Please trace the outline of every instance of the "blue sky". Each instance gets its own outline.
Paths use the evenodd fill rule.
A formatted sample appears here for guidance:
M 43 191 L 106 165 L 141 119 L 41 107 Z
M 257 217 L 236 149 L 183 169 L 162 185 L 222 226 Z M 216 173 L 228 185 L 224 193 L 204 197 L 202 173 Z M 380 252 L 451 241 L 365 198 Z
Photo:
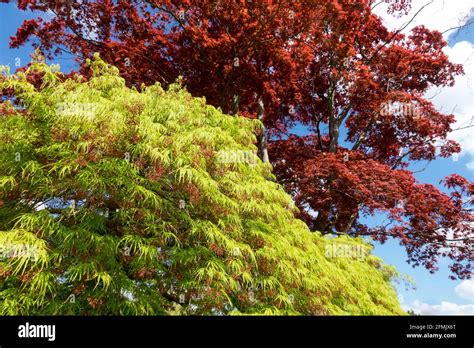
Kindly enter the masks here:
M 422 267 L 413 268 L 407 263 L 404 248 L 400 247 L 396 241 L 390 241 L 382 245 L 376 245 L 375 253 L 387 263 L 394 265 L 400 272 L 413 278 L 416 283 L 416 289 L 406 289 L 403 284 L 396 286 L 406 308 L 412 308 L 416 311 L 423 314 L 474 314 L 474 282 L 453 281 L 448 279 L 449 271 L 447 267 L 449 261 L 441 260 L 440 269 L 437 273 L 431 274 Z M 14 4 L 0 4 L 0 65 L 10 65 L 13 71 L 17 62 L 22 66 L 29 62 L 32 49 L 30 44 L 14 50 L 9 48 L 9 39 L 25 19 L 35 18 L 36 15 L 18 10 Z M 474 138 L 474 134 L 471 130 L 456 138 L 466 149 L 456 162 L 451 159 L 441 159 L 431 163 L 427 169 L 415 175 L 421 182 L 430 183 L 439 187 L 440 180 L 449 174 L 456 173 L 462 175 L 470 180 L 474 180 L 474 166 L 469 163 L 474 163 L 474 146 L 471 147 Z M 425 24 L 429 27 L 438 30 L 451 27 L 450 22 L 456 24 L 455 19 L 460 18 L 459 14 L 469 15 L 468 9 L 474 8 L 474 1 L 470 0 L 453 1 L 449 10 L 433 7 L 432 12 L 420 17 L 418 24 Z M 474 49 L 474 24 L 471 28 L 446 35 L 453 57 L 473 57 Z M 473 70 L 467 70 L 468 76 L 458 82 L 459 91 L 454 90 L 451 92 L 458 96 L 460 90 L 465 91 L 463 84 L 465 81 L 472 90 L 470 96 L 474 96 L 474 85 L 470 79 L 474 79 Z M 461 109 L 458 116 L 461 118 L 473 111 L 470 115 L 474 116 L 474 111 L 471 104 L 466 104 L 462 98 L 455 106 Z M 74 60 L 69 57 L 63 57 L 53 61 L 60 64 L 63 71 L 67 71 L 74 67 Z M 399 19 L 390 18 L 384 15 L 387 25 L 397 26 Z M 445 26 L 440 28 L 436 27 L 437 23 L 436 16 L 442 16 Z M 421 163 L 413 166 L 413 170 L 420 169 L 425 165 Z M 442 96 L 439 101 L 439 109 L 444 107 Z M 415 6 L 423 0 L 413 0 Z M 448 90 L 445 101 L 450 98 Z M 460 124 L 464 124 L 467 120 L 460 120 Z M 456 9 L 454 3 L 461 4 Z M 295 128 L 296 132 L 300 133 L 301 129 Z M 441 4 L 441 0 L 434 0 Z

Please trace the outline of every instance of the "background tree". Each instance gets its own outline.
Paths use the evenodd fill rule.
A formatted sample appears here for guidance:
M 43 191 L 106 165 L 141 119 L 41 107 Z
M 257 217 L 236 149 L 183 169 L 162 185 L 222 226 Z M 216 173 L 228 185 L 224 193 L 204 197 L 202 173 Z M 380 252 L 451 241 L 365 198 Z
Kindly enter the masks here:
M 78 75 L 67 78 L 37 56 L 29 69 L 14 75 L 4 74 L 0 80 L 0 91 L 10 98 L 0 104 L 0 243 L 0 314 L 71 314 L 94 315 L 127 314 L 272 314 L 403 314 L 391 283 L 396 272 L 370 253 L 371 246 L 352 238 L 332 239 L 310 233 L 305 223 L 294 217 L 295 205 L 280 185 L 266 178 L 271 176 L 270 167 L 256 156 L 255 129 L 260 127 L 259 121 L 228 116 L 174 84 L 165 92 L 158 83 L 139 90 L 127 87 L 117 68 L 109 66 L 96 56 L 91 63 L 90 80 Z
M 129 85 L 137 86 L 158 81 L 169 84 L 181 74 L 184 83 L 194 96 L 205 96 L 207 101 L 225 112 L 260 119 L 264 125 L 264 132 L 258 131 L 259 156 L 275 166 L 277 178 L 292 195 L 309 227 L 327 234 L 359 236 L 368 235 L 381 242 L 390 237 L 397 238 L 407 249 L 409 261 L 416 265 L 422 264 L 433 272 L 441 255 L 451 257 L 453 276 L 466 279 L 472 275 L 472 199 L 455 191 L 451 195 L 416 181 L 408 166 L 419 161 L 431 161 L 460 151 L 459 145 L 447 139 L 455 116 L 439 113 L 423 95 L 431 87 L 451 86 L 456 75 L 462 73 L 462 66 L 450 63 L 443 51 L 446 43 L 440 33 L 417 26 L 408 37 L 402 34 L 404 27 L 391 33 L 371 10 L 378 2 L 365 0 L 299 1 L 116 1 L 76 3 L 61 7 L 56 2 L 18 1 L 19 8 L 54 12 L 51 21 L 41 19 L 26 21 L 10 43 L 14 48 L 33 38 L 37 39 L 34 44 L 53 56 L 65 50 L 81 57 L 88 57 L 99 51 L 106 61 L 119 65 Z M 403 13 L 410 5 L 409 0 L 392 3 L 390 11 Z M 381 215 L 387 218 L 382 225 L 368 225 L 363 217 Z M 306 135 L 291 135 L 291 129 L 296 125 L 304 126 Z M 470 184 L 466 181 L 461 192 L 469 192 Z
M 433 272 L 440 255 L 452 258 L 451 270 L 460 278 L 471 277 L 473 228 L 472 193 L 467 189 L 462 197 L 455 194 L 450 197 L 433 186 L 417 183 L 407 166 L 418 161 L 431 161 L 460 151 L 459 145 L 447 139 L 455 116 L 441 114 L 423 96 L 430 86 L 448 86 L 453 84 L 455 75 L 462 72 L 462 67 L 451 63 L 441 49 L 447 45 L 440 33 L 429 31 L 423 27 L 415 28 L 409 37 L 387 31 L 379 18 L 373 15 L 369 7 L 349 1 L 330 5 L 321 19 L 324 34 L 308 42 L 315 57 L 298 83 L 303 99 L 296 110 L 311 134 L 304 136 L 292 136 L 274 142 L 272 152 L 280 155 L 275 163 L 278 177 L 305 213 L 301 214 L 311 229 L 330 234 L 369 235 L 382 243 L 389 237 L 397 237 L 406 248 L 410 260 L 414 265 L 422 264 Z M 373 216 L 375 212 L 385 218 L 378 226 L 361 222 L 362 217 Z M 464 189 L 468 180 L 462 179 Z

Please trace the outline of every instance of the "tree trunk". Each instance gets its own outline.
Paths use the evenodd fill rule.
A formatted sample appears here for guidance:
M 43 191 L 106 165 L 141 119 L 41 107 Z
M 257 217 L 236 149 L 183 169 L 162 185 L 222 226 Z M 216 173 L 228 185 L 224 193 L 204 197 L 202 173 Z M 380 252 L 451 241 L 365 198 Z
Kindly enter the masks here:
M 338 122 L 334 120 L 333 121 L 330 125 L 330 139 L 329 152 L 334 153 L 336 153 L 337 147 L 338 146 L 339 132 L 340 132 L 339 127 L 340 127 L 339 122 Z
M 264 163 L 269 163 L 269 157 L 268 152 L 267 141 L 265 131 L 265 127 L 263 127 L 263 129 L 261 133 L 258 137 L 258 154 L 261 159 Z M 258 99 L 257 105 L 258 103 L 257 117 L 262 123 L 263 125 L 264 114 L 265 112 L 263 99 L 260 96 Z
M 239 112 L 240 96 L 240 95 L 236 93 L 236 94 L 233 95 L 232 106 L 232 115 L 237 116 Z

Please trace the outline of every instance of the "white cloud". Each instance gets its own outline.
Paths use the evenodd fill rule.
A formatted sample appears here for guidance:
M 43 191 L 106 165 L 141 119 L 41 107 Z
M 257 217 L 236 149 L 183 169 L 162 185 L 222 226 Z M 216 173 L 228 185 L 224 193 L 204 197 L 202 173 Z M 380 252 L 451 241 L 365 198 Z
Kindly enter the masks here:
M 465 75 L 457 77 L 454 87 L 432 89 L 427 93 L 427 97 L 434 97 L 432 101 L 439 111 L 447 113 L 453 113 L 457 119 L 453 129 L 466 127 L 470 125 L 474 125 L 474 44 L 466 41 L 458 42 L 454 47 L 447 47 L 445 50 L 451 61 L 455 63 L 464 64 Z M 466 168 L 474 170 L 474 127 L 453 131 L 449 137 L 461 144 L 462 150 L 460 156 L 468 156 L 469 160 Z
M 455 293 L 460 297 L 464 299 L 471 300 L 469 301 L 474 302 L 474 281 L 472 280 L 464 280 L 464 281 L 455 287 Z
M 459 304 L 446 301 L 443 301 L 439 304 L 432 305 L 416 300 L 409 304 L 403 304 L 402 300 L 400 302 L 405 311 L 412 310 L 417 314 L 426 315 L 474 315 L 474 281 L 472 280 L 465 280 L 454 288 L 454 292 L 461 298 L 471 301 L 473 304 Z
M 451 47 L 446 47 L 445 51 L 452 62 L 464 65 L 465 75 L 457 77 L 455 87 L 432 89 L 425 95 L 432 100 L 437 109 L 442 112 L 455 115 L 456 123 L 453 129 L 474 125 L 474 44 L 464 40 Z M 431 2 L 404 31 L 406 33 L 415 26 L 422 24 L 429 29 L 443 31 L 464 24 L 469 20 L 469 16 L 474 14 L 474 0 L 453 1 L 441 0 L 412 0 L 413 7 L 408 15 L 398 18 L 386 13 L 386 5 L 377 7 L 375 12 L 383 19 L 387 27 L 394 30 L 400 28 L 412 18 L 415 13 L 421 9 L 423 5 Z M 474 171 L 474 127 L 452 132 L 450 138 L 460 143 L 462 150 L 460 157 L 467 156 L 468 160 L 467 169 Z M 446 39 L 453 31 L 444 34 Z
M 469 15 L 474 7 L 474 0 L 464 0 L 460 1 L 446 0 L 412 0 L 412 8 L 408 15 L 400 17 L 396 17 L 387 13 L 387 4 L 382 4 L 374 10 L 384 21 L 387 27 L 395 30 L 402 27 L 425 5 L 427 5 L 406 28 L 405 32 L 410 30 L 414 27 L 422 24 L 428 28 L 434 30 L 438 30 L 442 32 L 449 29 L 463 24 L 467 22 Z M 448 32 L 444 35 L 448 36 L 452 32 Z
M 450 302 L 446 302 L 444 301 L 440 304 L 432 305 L 416 300 L 410 305 L 403 305 L 403 309 L 407 310 L 412 309 L 416 314 L 427 315 L 474 315 L 474 304 L 462 305 Z

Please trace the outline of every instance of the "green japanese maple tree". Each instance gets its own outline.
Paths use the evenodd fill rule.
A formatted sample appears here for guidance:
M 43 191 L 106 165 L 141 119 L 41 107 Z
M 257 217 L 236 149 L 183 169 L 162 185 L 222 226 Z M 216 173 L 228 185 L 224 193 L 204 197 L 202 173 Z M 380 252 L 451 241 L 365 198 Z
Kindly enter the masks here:
M 4 68 L 0 80 L 0 91 L 7 96 L 0 104 L 0 285 L 0 315 L 34 314 L 113 315 L 212 314 L 403 314 L 391 283 L 397 272 L 370 253 L 372 247 L 360 239 L 346 237 L 332 238 L 309 232 L 305 223 L 295 218 L 296 208 L 291 198 L 274 179 L 270 165 L 257 157 L 256 130 L 262 126 L 258 120 L 232 117 L 207 104 L 204 98 L 194 98 L 177 82 L 165 91 L 158 83 L 139 89 L 127 87 L 117 68 L 107 65 L 97 55 L 89 64 L 93 76 L 87 81 L 79 75 L 67 78 L 59 72 L 59 66 L 48 66 L 37 56 L 27 70 L 11 75 Z

